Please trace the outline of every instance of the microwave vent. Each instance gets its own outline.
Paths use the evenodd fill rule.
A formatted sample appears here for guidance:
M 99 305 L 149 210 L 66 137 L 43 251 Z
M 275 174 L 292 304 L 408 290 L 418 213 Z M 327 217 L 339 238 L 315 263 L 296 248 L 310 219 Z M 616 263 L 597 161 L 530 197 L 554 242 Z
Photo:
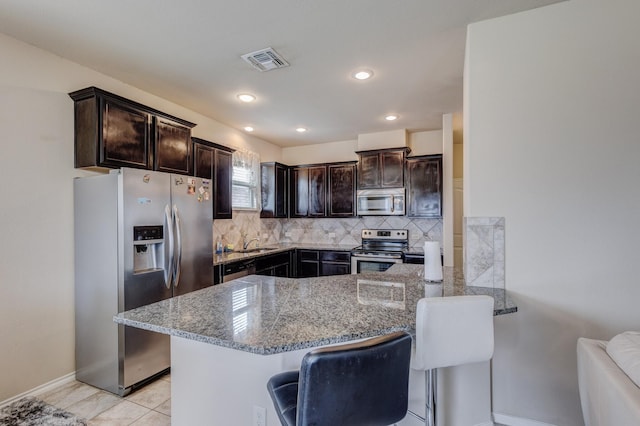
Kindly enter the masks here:
M 270 47 L 243 55 L 241 57 L 254 68 L 262 72 L 288 67 L 290 65 L 283 57 Z

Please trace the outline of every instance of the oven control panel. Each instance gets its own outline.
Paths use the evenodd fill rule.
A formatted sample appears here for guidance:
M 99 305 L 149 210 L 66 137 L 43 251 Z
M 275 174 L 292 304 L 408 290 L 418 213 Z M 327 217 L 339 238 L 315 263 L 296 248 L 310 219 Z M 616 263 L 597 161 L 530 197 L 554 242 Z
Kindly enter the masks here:
M 408 235 L 409 233 L 407 229 L 363 229 L 361 232 L 361 236 L 363 240 L 409 240 Z

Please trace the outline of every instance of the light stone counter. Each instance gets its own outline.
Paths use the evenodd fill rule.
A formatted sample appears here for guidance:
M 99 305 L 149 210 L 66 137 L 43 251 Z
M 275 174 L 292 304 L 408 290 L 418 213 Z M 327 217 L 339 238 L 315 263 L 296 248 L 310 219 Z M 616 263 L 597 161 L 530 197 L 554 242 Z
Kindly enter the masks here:
M 423 265 L 398 264 L 385 273 L 377 273 L 296 279 L 253 275 L 118 314 L 114 319 L 117 323 L 257 354 L 265 355 L 342 342 L 380 335 L 400 330 L 412 332 L 415 328 L 416 303 L 420 298 L 474 294 L 487 294 L 494 298 L 496 315 L 516 312 L 518 307 L 505 295 L 505 290 L 465 286 L 459 271 L 446 267 L 443 284 L 427 284 L 421 279 Z
M 401 264 L 384 273 L 333 276 L 316 278 L 294 279 L 252 275 L 119 314 L 114 319 L 117 323 L 159 332 L 171 335 L 172 407 L 172 425 L 252 425 L 255 410 L 266 409 L 266 426 L 275 426 L 279 423 L 266 389 L 266 383 L 273 374 L 299 368 L 302 358 L 311 348 L 375 336 L 398 330 L 415 331 L 416 302 L 421 298 L 469 294 L 488 294 L 494 297 L 496 315 L 514 312 L 518 309 L 501 290 L 465 286 L 460 272 L 445 267 L 443 284 L 426 284 L 421 277 L 423 265 Z M 466 407 L 463 419 L 457 410 L 441 411 L 451 426 L 480 424 L 490 419 L 489 380 L 489 365 L 474 366 L 480 370 L 480 381 L 475 373 L 472 379 L 453 385 L 466 391 L 460 403 Z M 410 408 L 419 414 L 424 404 L 424 377 L 412 369 L 410 380 Z M 417 426 L 415 419 L 408 415 L 398 426 Z M 449 386 L 452 380 L 439 376 L 439 386 Z

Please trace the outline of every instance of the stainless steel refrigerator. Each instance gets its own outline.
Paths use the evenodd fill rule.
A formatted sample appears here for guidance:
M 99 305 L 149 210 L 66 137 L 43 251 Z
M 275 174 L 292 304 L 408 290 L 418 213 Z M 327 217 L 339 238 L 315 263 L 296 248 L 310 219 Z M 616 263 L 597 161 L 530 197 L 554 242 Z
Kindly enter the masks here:
M 119 395 L 125 395 L 137 386 L 162 373 L 170 367 L 169 336 L 115 324 L 112 319 L 115 314 L 212 285 L 213 281 L 213 260 L 211 180 L 136 169 L 123 168 L 104 175 L 74 179 L 76 379 Z

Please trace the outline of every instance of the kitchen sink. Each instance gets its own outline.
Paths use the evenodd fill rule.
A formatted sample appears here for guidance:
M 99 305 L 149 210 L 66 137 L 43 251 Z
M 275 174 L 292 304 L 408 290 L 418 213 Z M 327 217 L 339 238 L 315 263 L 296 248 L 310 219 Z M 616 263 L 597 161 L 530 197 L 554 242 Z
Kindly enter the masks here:
M 269 252 L 275 250 L 277 250 L 277 248 L 271 247 L 272 248 L 266 247 L 260 247 L 258 248 L 244 249 L 238 250 L 234 250 L 235 253 L 264 253 Z

